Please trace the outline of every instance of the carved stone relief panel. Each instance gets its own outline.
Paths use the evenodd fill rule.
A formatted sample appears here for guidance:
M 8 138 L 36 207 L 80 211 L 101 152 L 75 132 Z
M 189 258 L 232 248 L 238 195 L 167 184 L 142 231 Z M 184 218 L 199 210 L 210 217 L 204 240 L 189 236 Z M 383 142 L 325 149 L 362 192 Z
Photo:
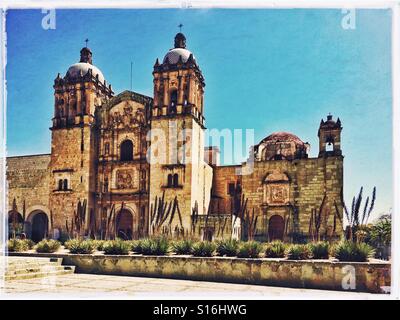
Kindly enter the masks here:
M 117 170 L 116 179 L 116 185 L 117 189 L 133 189 L 133 172 L 130 170 L 124 170 L 120 169 L 122 170 Z
M 271 184 L 267 185 L 267 203 L 270 205 L 284 205 L 289 203 L 289 185 L 287 184 Z
M 114 183 L 115 189 L 120 190 L 128 190 L 137 189 L 138 187 L 138 178 L 136 170 L 132 168 L 126 168 L 128 169 L 123 168 L 125 169 L 116 169 L 114 175 Z
M 108 118 L 108 125 L 113 128 L 125 128 L 138 125 L 140 124 L 144 124 L 145 118 L 143 106 L 135 104 L 136 103 L 126 101 L 119 104 L 111 109 Z
M 277 170 L 269 174 L 268 174 L 264 181 L 264 203 L 274 206 L 275 205 L 285 205 L 289 203 L 289 179 L 286 174 Z

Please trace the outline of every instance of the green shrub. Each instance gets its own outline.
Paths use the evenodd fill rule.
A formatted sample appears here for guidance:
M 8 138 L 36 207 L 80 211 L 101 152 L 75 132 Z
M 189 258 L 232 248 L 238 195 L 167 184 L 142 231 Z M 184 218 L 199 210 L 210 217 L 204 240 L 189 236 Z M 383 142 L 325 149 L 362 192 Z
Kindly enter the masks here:
M 142 240 L 129 240 L 131 241 L 127 241 L 130 247 L 130 251 L 135 252 L 133 253 L 141 254 L 142 252 L 141 246 L 142 244 Z
M 320 241 L 322 242 L 313 242 L 309 244 L 309 246 L 312 256 L 313 259 L 328 259 L 329 257 L 329 244 L 328 242 L 324 242 Z
M 64 248 L 69 250 L 70 249 L 70 245 L 75 241 L 78 241 L 78 239 L 70 239 L 66 241 L 65 241 L 63 245 L 64 245 Z
M 266 244 L 265 251 L 265 256 L 269 258 L 284 258 L 285 256 L 286 247 L 288 247 L 281 241 L 274 241 L 270 243 L 268 243 Z
M 165 255 L 168 253 L 169 249 L 169 240 L 164 237 L 156 237 L 154 238 L 150 238 L 142 240 L 140 244 L 140 250 L 143 255 Z
M 28 247 L 28 249 L 33 249 L 36 244 L 33 240 L 29 239 L 25 239 L 22 241 L 26 242 L 26 243 Z
M 128 255 L 130 248 L 129 243 L 125 241 L 118 239 L 117 240 L 113 240 L 107 241 L 103 244 L 103 250 L 105 254 L 114 255 Z
M 55 252 L 60 248 L 61 244 L 59 241 L 51 239 L 44 239 L 38 243 L 36 247 L 36 251 L 40 253 L 51 253 Z
M 239 241 L 232 239 L 228 240 L 223 240 L 218 242 L 216 250 L 218 255 L 221 256 L 225 256 L 232 257 L 237 255 L 237 253 L 239 245 Z
M 216 246 L 213 242 L 207 241 L 201 241 L 193 244 L 193 250 L 192 254 L 195 256 L 200 257 L 209 257 L 213 256 L 216 248 Z
M 308 245 L 304 244 L 293 244 L 288 247 L 287 251 L 287 255 L 288 259 L 293 260 L 306 260 L 311 258 L 312 254 L 310 249 Z
M 247 242 L 243 242 L 239 244 L 239 246 L 237 256 L 241 258 L 258 258 L 263 248 L 263 247 L 259 242 L 253 241 L 249 241 Z
M 353 262 L 367 262 L 369 258 L 373 257 L 375 252 L 372 247 L 364 243 L 357 243 L 349 241 L 341 241 L 334 247 L 333 252 L 334 256 L 340 261 Z
M 68 241 L 68 248 L 70 252 L 70 253 L 77 254 L 89 254 L 93 253 L 96 248 L 96 244 L 91 240 L 84 240 L 74 239 Z
M 187 255 L 192 254 L 193 241 L 191 240 L 179 240 L 181 241 L 176 241 L 172 243 L 172 250 L 175 254 L 180 255 Z
M 19 252 L 26 251 L 30 249 L 27 241 L 19 239 L 13 238 L 7 241 L 7 247 L 9 252 Z
M 103 248 L 106 241 L 104 240 L 92 240 L 93 245 L 94 243 L 95 250 L 99 251 L 103 251 L 105 249 Z

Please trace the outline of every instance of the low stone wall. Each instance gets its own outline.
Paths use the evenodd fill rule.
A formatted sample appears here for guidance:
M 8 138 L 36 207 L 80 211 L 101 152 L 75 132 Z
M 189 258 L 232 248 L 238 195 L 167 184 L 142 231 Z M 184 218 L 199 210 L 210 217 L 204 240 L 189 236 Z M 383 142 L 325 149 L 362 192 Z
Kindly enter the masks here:
M 363 263 L 352 263 L 323 260 L 317 260 L 297 261 L 281 259 L 269 259 L 265 258 L 253 259 L 218 257 L 203 258 L 190 256 L 153 256 L 131 255 L 127 256 L 107 255 L 88 255 L 58 254 L 31 254 L 36 256 L 57 257 L 63 257 L 63 264 L 76 266 L 76 271 L 82 273 L 153 277 L 195 280 L 238 283 L 299 288 L 306 288 L 377 293 L 383 293 L 382 287 L 390 287 L 390 263 L 382 261 Z M 347 289 L 343 287 L 343 282 L 349 286 L 355 284 L 355 289 Z M 15 253 L 12 255 L 27 255 Z

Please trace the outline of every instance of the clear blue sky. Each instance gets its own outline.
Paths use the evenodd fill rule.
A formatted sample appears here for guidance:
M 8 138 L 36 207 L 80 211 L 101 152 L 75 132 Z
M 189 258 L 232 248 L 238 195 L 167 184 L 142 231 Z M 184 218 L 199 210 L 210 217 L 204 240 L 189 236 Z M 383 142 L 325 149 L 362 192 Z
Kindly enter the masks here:
M 343 121 L 342 147 L 345 158 L 345 197 L 348 204 L 362 185 L 370 194 L 373 186 L 377 185 L 377 203 L 375 215 L 392 208 L 392 162 L 391 59 L 391 12 L 387 10 L 356 10 L 356 30 L 346 30 L 341 27 L 342 10 L 172 10 L 56 10 L 56 30 L 44 30 L 41 26 L 42 14 L 40 10 L 9 11 L 7 15 L 7 47 L 8 61 L 6 70 L 8 97 L 8 155 L 50 153 L 50 128 L 53 109 L 53 81 L 59 71 L 63 76 L 70 65 L 78 61 L 80 50 L 86 38 L 90 39 L 89 46 L 93 52 L 93 61 L 102 71 L 117 93 L 130 88 L 130 61 L 134 63 L 133 90 L 152 96 L 152 68 L 156 58 L 161 58 L 172 47 L 178 24 L 183 23 L 188 47 L 195 55 L 206 79 L 205 112 L 208 128 L 255 128 L 256 142 L 274 131 L 290 131 L 311 144 L 311 157 L 318 154 L 317 132 L 320 120 L 330 112 Z

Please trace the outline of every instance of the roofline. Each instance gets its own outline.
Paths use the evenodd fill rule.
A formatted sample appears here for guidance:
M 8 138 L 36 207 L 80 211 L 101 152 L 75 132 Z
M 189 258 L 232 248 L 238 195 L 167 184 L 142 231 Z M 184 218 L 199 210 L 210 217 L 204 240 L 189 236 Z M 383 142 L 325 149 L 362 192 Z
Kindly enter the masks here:
M 7 159 L 17 158 L 32 157 L 46 156 L 50 156 L 52 154 L 50 153 L 45 153 L 41 154 L 37 154 L 29 155 L 11 156 L 5 158 Z
M 150 100 L 152 101 L 155 100 L 151 97 L 135 91 L 126 89 L 127 90 L 124 90 L 117 94 L 113 96 L 113 98 L 123 95 L 125 93 L 132 93 L 142 97 Z
M 243 165 L 241 164 L 233 164 L 231 165 L 222 165 L 216 166 L 213 168 L 217 168 L 232 167 L 240 167 Z

